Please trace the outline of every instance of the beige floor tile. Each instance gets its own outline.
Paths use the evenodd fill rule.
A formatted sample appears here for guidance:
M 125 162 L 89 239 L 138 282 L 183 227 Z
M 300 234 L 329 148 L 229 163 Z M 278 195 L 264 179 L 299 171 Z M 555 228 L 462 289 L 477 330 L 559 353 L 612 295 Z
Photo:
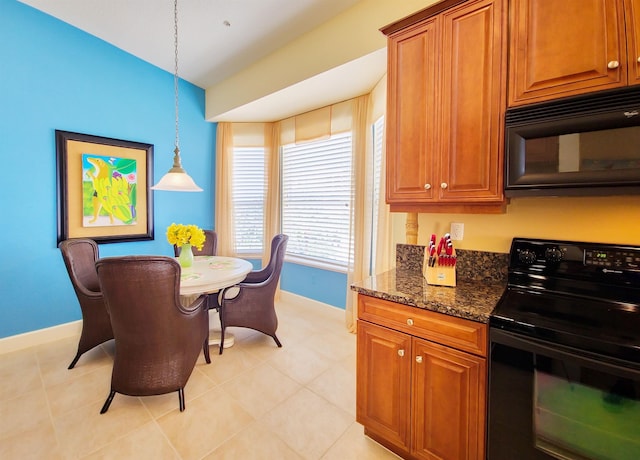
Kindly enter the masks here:
M 278 348 L 271 337 L 247 328 L 229 328 L 237 343 L 219 356 L 215 346 L 210 347 L 212 363 L 207 365 L 201 352 L 185 391 L 186 411 L 179 413 L 177 393 L 140 398 L 117 394 L 108 412 L 100 416 L 99 411 L 108 394 L 115 346 L 111 340 L 84 354 L 73 370 L 67 368 L 77 349 L 79 335 L 0 356 L 0 459 L 50 460 L 83 458 L 100 459 L 266 459 L 351 459 L 393 459 L 393 454 L 364 436 L 361 425 L 355 424 L 355 336 L 345 332 L 343 310 L 287 302 L 278 304 L 279 327 L 277 333 L 284 347 Z
M 84 353 L 73 369 L 67 369 L 77 351 L 78 338 L 73 338 L 53 342 L 49 344 L 37 346 L 36 350 L 42 378 L 45 388 L 67 382 L 81 375 L 92 372 L 97 369 L 104 366 L 112 367 L 113 363 L 113 358 L 108 355 L 100 345 Z
M 355 418 L 356 398 L 355 400 L 356 378 L 355 369 L 350 366 L 351 359 L 334 365 L 327 370 L 307 385 L 308 388 L 326 399 L 333 404 L 345 410 Z
M 298 453 L 306 459 L 318 459 L 338 440 L 353 421 L 353 417 L 305 388 L 268 413 L 261 419 L 270 430 L 276 434 Z
M 185 400 L 185 406 L 189 407 L 189 402 L 217 386 L 206 374 L 202 372 L 201 367 L 197 366 L 193 371 L 184 390 Z M 140 399 L 150 412 L 154 418 L 158 418 L 163 415 L 179 407 L 179 400 L 177 391 L 171 393 L 162 395 L 141 397 Z
M 223 444 L 202 460 L 299 460 L 303 458 L 259 422 L 255 422 L 247 428 Z
M 43 422 L 50 422 L 49 409 L 44 389 L 37 389 L 21 394 L 15 398 L 0 401 L 0 440 L 31 430 L 38 426 Z
M 158 425 L 154 422 L 150 422 L 127 435 L 112 442 L 83 458 L 83 460 L 122 460 L 126 459 L 145 460 L 177 460 L 180 458 L 175 450 L 164 435 Z
M 273 356 L 268 362 L 274 367 L 295 380 L 302 384 L 307 384 L 329 368 L 332 364 L 332 361 L 316 350 L 307 346 L 303 343 L 285 349 L 283 348 L 281 352 Z
M 82 374 L 66 382 L 51 386 L 46 389 L 47 398 L 49 402 L 52 415 L 54 418 L 85 405 L 105 401 L 110 391 L 111 373 L 111 366 L 102 366 L 90 372 Z
M 86 455 L 127 434 L 152 420 L 151 416 L 142 404 L 138 398 L 116 394 L 114 399 L 107 413 L 99 414 L 103 402 L 83 406 L 54 419 L 54 427 L 63 452 L 67 458 L 79 458 Z
M 327 331 L 323 333 L 317 333 L 312 335 L 303 343 L 308 347 L 312 348 L 333 361 L 339 361 L 355 353 L 356 349 L 356 335 L 349 333 L 346 329 L 338 330 L 332 331 Z
M 215 347 L 211 347 L 211 364 L 207 365 L 199 366 L 197 368 L 215 383 L 220 384 L 229 380 L 255 366 L 260 362 L 257 358 L 240 347 L 235 346 L 225 349 L 223 354 L 219 355 L 216 350 L 214 354 Z
M 401 458 L 374 441 L 364 435 L 363 426 L 354 422 L 349 428 L 321 459 L 324 460 L 395 460 Z
M 183 413 L 176 409 L 156 420 L 163 432 L 177 451 L 182 459 L 189 460 L 200 459 L 218 447 L 225 441 L 253 422 L 254 420 L 234 399 L 219 387 L 217 387 L 190 402 Z
M 33 348 L 32 348 L 0 355 L 0 387 L 0 401 L 8 399 L 13 399 L 21 394 L 42 388 L 43 385 L 38 365 L 36 354 Z
M 243 373 L 222 385 L 223 389 L 237 400 L 247 412 L 251 414 L 254 418 L 258 418 L 298 391 L 301 387 L 298 383 L 266 363 L 262 363 L 256 367 L 249 370 Z
M 24 459 L 35 460 L 61 460 L 64 458 L 59 448 L 53 427 L 50 421 L 46 420 L 39 423 L 26 430 L 20 432 L 7 438 L 2 438 L 0 442 L 0 458 L 7 460 L 20 460 Z

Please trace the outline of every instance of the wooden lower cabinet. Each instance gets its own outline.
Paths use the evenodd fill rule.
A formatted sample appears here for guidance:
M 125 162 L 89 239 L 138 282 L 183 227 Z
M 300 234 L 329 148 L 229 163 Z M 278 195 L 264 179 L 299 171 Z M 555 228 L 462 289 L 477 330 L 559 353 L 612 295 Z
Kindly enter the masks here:
M 358 321 L 357 360 L 356 420 L 365 427 L 365 433 L 404 458 L 411 459 L 450 460 L 485 459 L 485 424 L 487 371 L 485 358 L 368 321 L 360 320 Z M 375 298 L 376 303 L 387 302 Z

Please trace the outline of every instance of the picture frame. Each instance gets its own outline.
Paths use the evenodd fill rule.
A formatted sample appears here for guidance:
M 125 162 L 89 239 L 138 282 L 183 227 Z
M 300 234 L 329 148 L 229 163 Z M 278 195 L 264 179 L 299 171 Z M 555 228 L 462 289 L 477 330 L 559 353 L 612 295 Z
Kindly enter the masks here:
M 153 179 L 153 144 L 129 141 L 66 131 L 56 130 L 57 216 L 57 243 L 70 238 L 90 238 L 99 243 L 125 242 L 154 239 L 153 214 L 153 196 L 150 190 Z

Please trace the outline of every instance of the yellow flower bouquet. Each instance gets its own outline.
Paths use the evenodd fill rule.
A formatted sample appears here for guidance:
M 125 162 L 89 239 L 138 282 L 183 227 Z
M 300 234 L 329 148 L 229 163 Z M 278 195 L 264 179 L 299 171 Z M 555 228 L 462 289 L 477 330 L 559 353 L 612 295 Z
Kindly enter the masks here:
M 167 229 L 167 239 L 170 244 L 178 246 L 182 246 L 188 244 L 195 246 L 198 250 L 202 250 L 206 237 L 204 231 L 196 225 L 185 225 L 172 223 Z

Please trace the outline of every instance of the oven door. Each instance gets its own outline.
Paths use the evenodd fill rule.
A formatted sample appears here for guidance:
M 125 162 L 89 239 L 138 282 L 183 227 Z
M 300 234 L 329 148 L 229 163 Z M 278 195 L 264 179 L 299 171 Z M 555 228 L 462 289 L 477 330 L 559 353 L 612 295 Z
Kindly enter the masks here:
M 640 458 L 640 370 L 606 361 L 546 342 L 491 328 L 487 456 L 489 460 L 565 459 L 597 460 L 636 460 Z

